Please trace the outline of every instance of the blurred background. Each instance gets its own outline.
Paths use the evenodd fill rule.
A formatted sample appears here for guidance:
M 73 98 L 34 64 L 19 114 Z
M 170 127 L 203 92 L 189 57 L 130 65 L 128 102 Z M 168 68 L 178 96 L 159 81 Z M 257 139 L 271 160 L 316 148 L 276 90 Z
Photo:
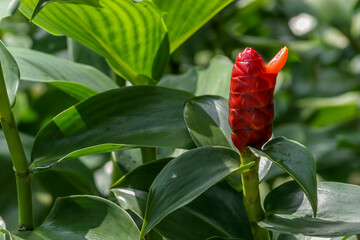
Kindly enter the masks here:
M 165 79 L 176 74 L 188 74 L 193 69 L 208 69 L 213 65 L 219 66 L 214 70 L 230 74 L 232 65 L 238 53 L 248 46 L 252 47 L 268 62 L 285 44 L 289 49 L 289 56 L 287 64 L 278 77 L 275 95 L 275 110 L 274 135 L 287 137 L 298 141 L 308 147 L 313 153 L 318 165 L 318 180 L 325 180 L 360 184 L 360 1 L 356 0 L 237 0 L 224 9 L 177 50 L 172 55 Z M 112 165 L 107 154 L 81 158 L 76 161 L 66 162 L 51 170 L 40 174 L 34 180 L 34 204 L 39 224 L 46 215 L 56 197 L 74 194 L 91 194 L 107 196 L 111 179 Z M 5 19 L 0 23 L 0 38 L 7 46 L 33 49 L 71 60 L 92 65 L 112 77 L 112 72 L 102 58 L 74 41 L 65 37 L 56 37 L 35 26 L 19 12 L 13 16 Z M 55 88 L 45 84 L 22 82 L 14 110 L 28 154 L 31 150 L 33 138 L 44 124 L 59 113 L 77 102 L 77 100 Z M 11 161 L 6 149 L 6 143 L 0 140 L 0 213 L 11 230 L 16 228 L 17 222 L 15 179 L 11 169 Z M 263 186 L 265 191 L 286 180 L 280 168 L 272 167 Z M 125 172 L 130 170 L 138 164 L 139 153 L 123 151 L 120 157 L 130 159 Z M 47 185 L 51 177 L 52 185 Z M 58 187 L 52 187 L 55 181 Z

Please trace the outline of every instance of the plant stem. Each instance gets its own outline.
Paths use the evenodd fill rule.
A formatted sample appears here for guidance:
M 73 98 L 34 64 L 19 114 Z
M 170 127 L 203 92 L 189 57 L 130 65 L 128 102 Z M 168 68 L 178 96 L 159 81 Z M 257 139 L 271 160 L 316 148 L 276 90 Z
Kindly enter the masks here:
M 253 161 L 257 162 L 256 167 L 243 171 L 241 174 L 243 186 L 243 200 L 244 204 L 251 227 L 252 233 L 255 240 L 270 240 L 269 232 L 265 229 L 262 228 L 256 223 L 260 220 L 264 218 L 264 213 L 261 206 L 260 200 L 259 185 L 259 181 L 258 172 L 259 166 L 258 166 L 260 158 L 257 157 L 250 152 L 242 152 L 240 155 L 241 165 L 245 165 Z
M 142 156 L 143 164 L 146 163 L 150 162 L 154 160 L 156 160 L 157 156 L 156 152 L 156 148 L 148 147 L 143 147 L 142 146 L 141 151 Z
M 19 230 L 24 231 L 33 229 L 32 203 L 31 182 L 31 176 L 29 171 L 25 153 L 23 147 L 17 127 L 15 121 L 8 96 L 5 82 L 1 67 L 0 68 L 0 117 L 2 129 L 4 133 L 8 146 L 12 160 L 15 173 L 16 177 L 18 200 L 19 216 Z

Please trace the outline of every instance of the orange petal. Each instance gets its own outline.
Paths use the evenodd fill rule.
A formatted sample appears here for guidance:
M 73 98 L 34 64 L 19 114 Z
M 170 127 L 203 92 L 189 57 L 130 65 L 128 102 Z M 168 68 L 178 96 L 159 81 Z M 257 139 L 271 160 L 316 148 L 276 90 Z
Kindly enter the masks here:
M 281 49 L 267 65 L 266 68 L 266 73 L 279 73 L 284 66 L 286 62 L 288 55 L 288 49 L 285 45 L 285 47 Z

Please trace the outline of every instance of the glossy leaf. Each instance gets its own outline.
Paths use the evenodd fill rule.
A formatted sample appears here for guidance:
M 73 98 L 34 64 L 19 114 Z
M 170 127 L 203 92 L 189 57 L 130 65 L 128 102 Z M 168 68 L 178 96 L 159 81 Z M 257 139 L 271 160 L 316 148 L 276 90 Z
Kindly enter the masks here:
M 6 229 L 6 227 L 5 223 L 1 217 L 0 218 L 0 240 L 6 240 L 5 231 L 1 231 L 4 230 Z
M 158 85 L 161 86 L 183 90 L 193 93 L 198 96 L 209 94 L 221 96 L 228 100 L 229 94 L 231 73 L 233 65 L 233 62 L 228 58 L 224 56 L 215 56 L 211 61 L 209 66 L 205 69 L 194 68 L 189 70 L 183 74 L 177 75 L 167 75 L 160 81 Z
M 240 168 L 240 163 L 238 154 L 234 151 L 230 149 L 221 147 L 206 147 L 199 148 L 186 152 L 170 162 L 160 173 L 156 178 L 152 184 L 149 195 L 141 235 L 144 236 L 148 232 L 165 217 L 172 212 L 184 206 L 189 203 L 213 185 L 232 173 L 241 171 L 250 168 L 255 163 L 253 162 Z
M 12 55 L 1 40 L 0 41 L 0 65 L 1 69 L 0 74 L 2 74 L 4 78 L 11 107 L 15 104 L 15 99 L 17 90 L 19 85 L 20 75 L 18 66 L 13 56 Z
M 214 0 L 210 1 L 202 0 L 195 1 L 187 0 L 174 0 L 170 1 L 166 0 L 153 0 L 156 5 L 163 11 L 167 13 L 164 17 L 165 23 L 169 32 L 170 45 L 171 53 L 176 49 L 201 27 L 223 8 L 234 0 Z
M 360 233 L 360 210 L 358 206 L 358 202 L 360 198 L 360 187 L 355 185 L 331 182 L 320 182 L 318 185 L 318 210 L 317 218 L 312 218 L 312 207 L 300 187 L 293 181 L 284 184 L 275 189 L 268 194 L 264 202 L 264 207 L 267 215 L 265 219 L 260 222 L 261 226 L 271 230 L 287 233 L 307 235 L 307 236 L 330 237 L 336 237 L 352 235 Z
M 341 237 L 329 238 L 315 237 L 307 236 L 295 235 L 283 234 L 279 234 L 279 236 L 275 239 L 278 240 L 347 240 L 356 240 L 356 238 L 355 236 L 347 237 Z
M 242 204 L 242 194 L 237 192 L 230 188 L 225 181 L 214 186 L 190 203 L 166 216 L 155 228 L 157 232 L 161 233 L 164 237 L 175 240 L 189 239 L 202 240 L 212 236 L 243 237 L 248 240 L 252 238 L 249 224 L 247 220 L 245 210 Z M 157 174 L 161 171 L 160 160 L 143 165 L 124 176 L 112 190 L 121 206 L 125 209 L 130 209 L 136 213 L 141 217 L 145 215 L 146 202 L 150 185 L 153 181 Z M 167 163 L 162 161 L 163 168 Z
M 231 131 L 228 122 L 228 104 L 227 100 L 221 97 L 211 96 L 200 96 L 192 99 L 187 102 L 184 111 L 184 118 L 190 134 L 194 141 L 198 147 L 211 146 L 222 146 L 232 148 L 234 149 L 231 139 Z
M 259 156 L 268 158 L 279 166 L 284 170 L 298 183 L 305 193 L 310 202 L 313 209 L 313 213 L 316 217 L 317 207 L 317 194 L 316 167 L 316 163 L 310 151 L 304 146 L 299 143 L 292 140 L 287 139 L 283 137 L 276 137 L 267 142 L 263 147 L 262 152 L 254 148 L 250 148 L 255 154 Z
M 12 15 L 16 12 L 20 3 L 20 0 L 2 0 L 0 3 L 0 24 L 2 19 Z
M 99 7 L 83 4 L 71 4 L 59 1 L 54 1 L 42 9 L 34 19 L 34 23 L 55 35 L 65 35 L 88 47 L 106 58 L 111 67 L 120 75 L 134 84 L 155 84 L 161 77 L 168 62 L 169 54 L 169 45 L 167 31 L 162 18 L 162 13 L 155 4 L 148 0 L 143 1 L 136 3 L 130 0 L 115 0 L 111 1 L 101 1 Z M 38 0 L 23 0 L 20 9 L 29 19 L 31 15 Z
M 89 196 L 70 196 L 72 197 L 61 198 L 57 200 L 54 207 L 42 225 L 38 226 L 34 231 L 22 232 L 14 232 L 13 235 L 15 240 L 25 239 L 30 240 L 63 239 L 84 239 L 95 240 L 99 239 L 116 240 L 133 240 L 139 238 L 139 231 L 136 225 L 129 215 L 122 209 L 113 203 L 102 198 Z
M 32 171 L 38 171 L 46 169 L 64 159 L 77 157 L 96 153 L 113 151 L 127 145 L 133 145 L 155 147 L 193 148 L 193 143 L 185 125 L 182 114 L 184 104 L 192 95 L 185 92 L 158 87 L 142 86 L 134 86 L 108 91 L 94 96 L 68 109 L 56 117 L 41 130 L 36 138 L 32 152 Z
M 9 48 L 19 66 L 21 76 L 21 80 L 29 81 L 42 82 L 52 85 L 62 90 L 72 96 L 80 100 L 82 100 L 94 95 L 97 93 L 116 88 L 118 87 L 113 81 L 104 74 L 92 67 L 85 65 L 74 63 L 70 61 L 47 54 L 32 50 L 19 48 Z
M 222 97 L 212 96 L 201 96 L 190 99 L 185 106 L 184 113 L 184 118 L 191 136 L 198 147 L 215 146 L 222 146 L 231 148 L 236 151 L 239 151 L 232 145 L 231 132 L 228 122 L 228 113 L 229 115 L 228 101 Z M 264 179 L 271 166 L 272 162 L 266 158 L 262 157 L 260 161 L 259 170 L 259 176 L 261 182 Z M 235 175 L 229 176 L 228 181 L 237 190 L 241 191 L 241 177 L 239 173 Z

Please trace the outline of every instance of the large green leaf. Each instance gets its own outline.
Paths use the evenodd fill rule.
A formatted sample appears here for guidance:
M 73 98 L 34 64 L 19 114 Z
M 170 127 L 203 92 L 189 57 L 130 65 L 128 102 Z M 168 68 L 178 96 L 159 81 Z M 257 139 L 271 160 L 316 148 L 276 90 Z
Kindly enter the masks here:
M 267 142 L 263 147 L 262 152 L 254 148 L 250 148 L 255 154 L 259 156 L 268 158 L 279 166 L 284 170 L 298 183 L 305 193 L 310 202 L 313 209 L 313 213 L 316 217 L 317 207 L 317 194 L 316 167 L 316 163 L 310 151 L 306 147 L 295 141 L 282 137 L 276 137 Z
M 47 54 L 32 50 L 20 48 L 10 48 L 9 50 L 13 55 L 20 69 L 21 80 L 29 81 L 44 82 L 54 86 L 64 91 L 77 99 L 82 100 L 96 94 L 97 93 L 116 88 L 118 87 L 113 81 L 104 74 L 92 67 L 85 65 L 74 63 L 70 61 Z
M 208 190 L 190 203 L 166 216 L 155 228 L 157 232 L 161 233 L 164 237 L 175 240 L 189 239 L 196 240 L 202 240 L 212 236 L 237 237 L 243 237 L 248 240 L 252 239 L 250 228 L 242 201 L 242 194 L 237 192 L 230 188 L 226 182 L 221 182 Z M 145 213 L 146 203 L 150 186 L 156 176 L 166 164 L 169 161 L 159 160 L 141 166 L 124 176 L 116 185 L 112 190 L 120 204 L 125 209 L 130 209 L 143 218 Z
M 72 197 L 61 198 L 57 200 L 54 207 L 49 215 L 45 220 L 43 224 L 38 227 L 33 231 L 23 232 L 16 232 L 12 233 L 15 240 L 21 239 L 32 240 L 63 239 L 82 239 L 95 240 L 99 239 L 114 240 L 133 240 L 139 238 L 139 231 L 136 225 L 129 215 L 123 209 L 111 202 L 102 198 L 90 196 L 70 196 Z
M 231 130 L 228 123 L 228 117 L 229 113 L 228 106 L 228 101 L 222 97 L 210 96 L 201 96 L 190 99 L 186 104 L 184 111 L 184 118 L 190 134 L 194 141 L 198 147 L 211 146 L 222 146 L 231 148 L 235 149 L 233 146 L 231 139 Z
M 194 141 L 198 147 L 215 146 L 222 146 L 231 148 L 238 151 L 232 143 L 231 136 L 231 130 L 228 123 L 228 118 L 229 112 L 227 100 L 221 97 L 213 96 L 202 96 L 198 97 L 195 97 L 189 100 L 186 105 L 184 111 L 184 118 L 190 134 Z M 272 162 L 266 158 L 262 157 L 260 161 L 259 174 L 260 181 L 262 181 L 271 167 Z M 241 184 L 241 174 L 235 174 L 228 178 L 229 183 L 235 188 L 240 191 L 242 189 Z
M 343 237 L 327 238 L 323 239 L 325 238 L 314 237 L 308 236 L 295 235 L 285 234 L 279 234 L 279 236 L 275 239 L 278 240 L 347 240 L 357 240 L 356 236 L 347 237 Z
M 261 226 L 271 230 L 287 233 L 307 235 L 308 236 L 331 237 L 354 235 L 360 233 L 360 210 L 358 204 L 360 197 L 360 187 L 355 185 L 331 182 L 320 182 L 318 185 L 318 207 L 317 218 L 312 218 L 312 207 L 300 187 L 293 180 L 280 186 L 269 193 L 264 202 L 264 207 L 267 214 L 266 218 L 260 222 Z
M 6 227 L 5 223 L 1 217 L 0 215 L 0 240 L 6 240 L 6 237 L 4 232 L 3 234 L 1 230 L 4 229 L 5 231 Z
M 13 15 L 16 11 L 17 10 L 20 3 L 20 0 L 1 0 L 0 5 L 0 24 L 2 19 L 7 17 Z
M 184 104 L 192 95 L 186 92 L 158 87 L 144 86 L 134 86 L 108 91 L 94 96 L 68 109 L 56 117 L 43 128 L 36 137 L 32 153 L 32 172 L 48 168 L 65 158 L 72 158 L 95 153 L 112 151 L 127 145 L 134 145 L 156 147 L 192 148 L 194 144 L 188 133 L 182 114 Z
M 154 3 L 158 5 L 159 8 L 167 13 L 164 17 L 164 20 L 169 32 L 170 45 L 171 53 L 177 48 L 187 39 L 216 14 L 222 9 L 234 0 L 211 0 L 213 1 L 201 0 L 196 1 L 188 0 L 153 0 Z
M 232 69 L 234 63 L 228 58 L 224 56 L 215 56 L 211 61 L 209 66 L 205 69 L 194 68 L 189 70 L 183 74 L 177 75 L 167 75 L 160 81 L 158 85 L 161 86 L 183 90 L 185 90 L 195 94 L 197 96 L 209 94 L 218 95 L 223 97 L 227 99 L 229 96 L 231 75 Z
M 231 149 L 220 147 L 205 147 L 188 151 L 170 162 L 160 173 L 153 182 L 150 190 L 141 235 L 142 237 L 147 233 L 165 217 L 172 212 L 184 206 L 189 203 L 213 185 L 229 175 L 249 168 L 255 164 L 253 162 L 240 168 L 239 154 Z
M 11 106 L 13 106 L 15 102 L 16 93 L 19 85 L 20 75 L 18 66 L 13 56 L 12 55 L 1 40 L 0 41 L 0 74 L 2 74 L 4 78 L 7 90 L 7 92 Z
M 70 37 L 100 54 L 105 57 L 112 68 L 120 75 L 134 84 L 154 84 L 160 79 L 168 62 L 169 54 L 169 45 L 167 31 L 162 18 L 162 13 L 152 1 L 147 0 L 136 3 L 130 0 L 100 1 L 101 7 L 92 6 L 87 4 L 73 4 L 62 1 L 54 1 L 42 9 L 33 21 L 38 25 L 53 34 L 60 35 L 65 35 Z M 20 10 L 28 17 L 30 17 L 38 0 L 23 0 L 20 6 Z

